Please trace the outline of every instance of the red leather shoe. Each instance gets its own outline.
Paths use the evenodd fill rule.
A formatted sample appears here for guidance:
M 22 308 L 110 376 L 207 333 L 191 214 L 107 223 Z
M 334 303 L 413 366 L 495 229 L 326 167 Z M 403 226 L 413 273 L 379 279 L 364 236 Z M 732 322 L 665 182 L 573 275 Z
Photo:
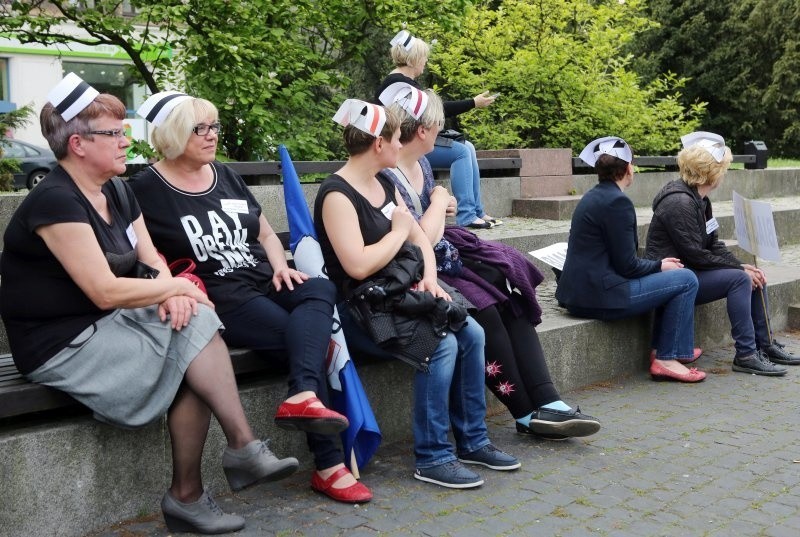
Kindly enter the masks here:
M 339 413 L 324 407 L 313 407 L 309 405 L 321 401 L 314 396 L 299 403 L 289 403 L 284 401 L 278 408 L 275 418 L 275 423 L 278 427 L 289 430 L 298 430 L 326 435 L 334 434 L 345 430 L 349 425 L 348 419 Z
M 691 383 L 702 381 L 706 378 L 706 373 L 698 370 L 697 368 L 691 368 L 685 373 L 681 373 L 675 372 L 663 366 L 659 363 L 654 361 L 650 366 L 650 372 L 652 379 L 657 381 L 666 380 L 674 380 L 682 382 Z
M 681 363 L 685 364 L 692 363 L 698 359 L 703 354 L 703 350 L 700 348 L 693 348 L 693 358 L 677 358 L 676 360 Z M 652 349 L 650 355 L 650 363 L 652 364 L 656 357 L 656 349 Z
M 369 502 L 372 498 L 372 493 L 366 486 L 359 482 L 345 488 L 334 488 L 333 485 L 343 476 L 350 474 L 350 472 L 345 466 L 336 471 L 326 480 L 322 479 L 316 471 L 312 473 L 311 488 L 316 491 L 325 495 L 337 501 L 347 503 L 364 503 Z

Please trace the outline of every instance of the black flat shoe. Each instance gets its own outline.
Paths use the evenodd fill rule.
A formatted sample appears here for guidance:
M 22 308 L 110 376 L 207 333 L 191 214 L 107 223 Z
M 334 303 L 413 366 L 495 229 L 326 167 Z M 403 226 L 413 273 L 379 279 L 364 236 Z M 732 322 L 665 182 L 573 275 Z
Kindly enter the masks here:
M 481 223 L 473 222 L 474 223 L 467 224 L 467 226 L 466 227 L 474 229 L 489 229 L 493 227 L 492 223 L 490 222 L 485 222 Z
M 521 434 L 528 435 L 541 439 L 555 441 L 562 441 L 568 439 L 569 437 L 565 435 L 553 434 L 541 434 L 536 432 L 530 428 L 516 421 L 516 431 Z
M 579 407 L 574 410 L 564 411 L 540 407 L 533 414 L 530 423 L 529 428 L 539 435 L 563 435 L 569 437 L 577 437 L 588 436 L 594 434 L 601 429 L 601 425 L 598 419 L 591 416 L 582 414 Z

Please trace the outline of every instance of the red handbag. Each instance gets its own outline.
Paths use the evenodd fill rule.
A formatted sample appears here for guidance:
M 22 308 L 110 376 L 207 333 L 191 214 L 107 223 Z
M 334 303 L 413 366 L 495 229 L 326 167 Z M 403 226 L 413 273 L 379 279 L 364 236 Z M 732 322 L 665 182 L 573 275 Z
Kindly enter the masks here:
M 173 277 L 181 277 L 187 279 L 196 285 L 199 289 L 205 293 L 207 293 L 205 286 L 201 278 L 194 273 L 196 266 L 195 262 L 189 258 L 182 258 L 171 262 L 168 266 Z

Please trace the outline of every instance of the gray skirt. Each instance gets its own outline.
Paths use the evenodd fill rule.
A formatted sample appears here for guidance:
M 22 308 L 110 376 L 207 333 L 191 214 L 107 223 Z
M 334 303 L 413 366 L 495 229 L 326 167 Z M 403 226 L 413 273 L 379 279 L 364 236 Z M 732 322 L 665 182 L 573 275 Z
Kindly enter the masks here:
M 161 322 L 156 305 L 142 308 L 117 310 L 99 320 L 76 337 L 68 346 L 27 376 L 33 382 L 49 386 L 67 393 L 91 409 L 98 420 L 125 428 L 142 427 L 159 419 L 166 413 L 177 393 L 187 369 L 193 360 L 223 326 L 213 309 L 199 304 L 199 314 L 191 319 L 190 323 L 179 331 L 173 330 L 168 322 Z

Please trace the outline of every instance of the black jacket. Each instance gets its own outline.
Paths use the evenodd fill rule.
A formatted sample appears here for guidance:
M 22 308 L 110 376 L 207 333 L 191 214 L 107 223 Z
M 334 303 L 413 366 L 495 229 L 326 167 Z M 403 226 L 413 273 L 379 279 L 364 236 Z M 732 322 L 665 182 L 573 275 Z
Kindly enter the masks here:
M 695 187 L 691 187 L 678 178 L 666 184 L 653 200 L 654 213 L 648 231 L 645 258 L 656 260 L 671 257 L 679 258 L 686 267 L 695 270 L 706 270 L 722 268 L 735 268 L 742 269 L 741 263 L 718 238 L 717 231 L 706 233 L 706 223 L 713 218 L 712 206 L 707 197 L 701 198 Z
M 449 330 L 457 331 L 464 325 L 467 315 L 466 307 L 455 300 L 450 302 L 434 297 L 431 293 L 411 290 L 412 286 L 421 279 L 424 263 L 420 249 L 413 244 L 405 243 L 393 260 L 382 269 L 349 293 L 347 301 L 352 316 L 378 346 L 420 370 L 427 370 L 431 355 Z
M 566 259 L 556 292 L 557 300 L 568 308 L 620 309 L 628 306 L 630 302 L 630 281 L 661 271 L 660 262 L 637 258 L 638 242 L 636 213 L 632 202 L 614 182 L 601 182 L 584 195 L 573 213 Z

